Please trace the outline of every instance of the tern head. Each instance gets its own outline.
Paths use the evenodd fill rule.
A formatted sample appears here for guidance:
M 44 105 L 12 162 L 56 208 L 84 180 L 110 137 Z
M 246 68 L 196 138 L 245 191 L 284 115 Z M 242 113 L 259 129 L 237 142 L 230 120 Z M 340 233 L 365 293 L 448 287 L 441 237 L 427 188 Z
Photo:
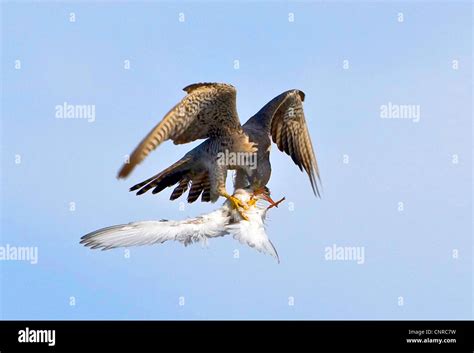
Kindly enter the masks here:
M 251 201 L 256 201 L 263 200 L 268 202 L 272 205 L 276 205 L 274 201 L 271 197 L 269 188 L 265 186 L 254 189 L 250 187 L 235 190 L 234 196 L 242 201 L 247 203 Z

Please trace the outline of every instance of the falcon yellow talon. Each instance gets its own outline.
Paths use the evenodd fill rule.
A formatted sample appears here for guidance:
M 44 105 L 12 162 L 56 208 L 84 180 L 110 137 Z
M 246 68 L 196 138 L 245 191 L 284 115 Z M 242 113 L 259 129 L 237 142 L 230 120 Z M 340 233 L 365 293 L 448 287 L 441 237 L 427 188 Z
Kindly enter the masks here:
M 251 207 L 255 205 L 257 201 L 256 199 L 252 199 L 246 203 Z
M 231 195 L 226 196 L 226 197 L 230 202 L 233 208 L 237 209 L 241 208 L 245 210 L 249 210 L 249 206 L 245 203 L 239 199 Z
M 242 210 L 247 210 L 249 209 L 249 205 L 237 198 L 231 195 L 226 194 L 228 195 L 222 195 L 225 197 L 230 201 L 231 207 L 235 209 L 244 220 L 249 221 L 249 219 Z
M 237 209 L 237 210 L 242 218 L 247 221 L 249 221 L 249 219 L 246 214 L 242 211 Z

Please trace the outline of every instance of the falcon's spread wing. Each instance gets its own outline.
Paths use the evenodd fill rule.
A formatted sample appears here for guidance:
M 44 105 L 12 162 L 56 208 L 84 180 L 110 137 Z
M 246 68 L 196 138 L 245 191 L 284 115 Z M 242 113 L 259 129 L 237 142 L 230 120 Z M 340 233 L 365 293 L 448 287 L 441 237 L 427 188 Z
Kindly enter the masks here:
M 244 127 L 267 130 L 272 137 L 273 142 L 277 144 L 279 150 L 284 152 L 289 155 L 297 166 L 302 170 L 304 169 L 309 177 L 312 188 L 315 195 L 320 196 L 318 185 L 320 181 L 318 166 L 306 122 L 303 109 L 303 103 L 305 96 L 303 92 L 299 90 L 290 90 L 281 94 L 273 99 L 262 108 L 258 113 L 248 120 Z
M 124 164 L 118 174 L 118 178 L 124 178 L 128 176 L 137 164 L 144 160 L 152 150 L 156 149 L 162 142 L 170 139 L 176 144 L 183 144 L 199 139 L 217 136 L 225 136 L 240 128 L 236 107 L 236 90 L 232 85 L 220 83 L 196 83 L 183 88 L 188 93 L 178 104 L 169 111 L 166 115 L 141 142 L 131 154 L 129 163 Z

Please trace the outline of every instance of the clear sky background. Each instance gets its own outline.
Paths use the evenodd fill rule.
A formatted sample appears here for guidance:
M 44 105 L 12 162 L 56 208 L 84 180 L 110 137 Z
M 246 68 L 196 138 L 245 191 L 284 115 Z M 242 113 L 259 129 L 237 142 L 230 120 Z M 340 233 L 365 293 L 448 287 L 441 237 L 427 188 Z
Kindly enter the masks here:
M 470 2 L 291 2 L 102 2 L 2 2 L 2 122 L 1 147 L 2 159 L 1 246 L 38 246 L 38 264 L 1 260 L 0 318 L 8 319 L 472 319 L 472 6 Z M 273 175 L 269 185 L 275 198 L 286 196 L 287 202 L 270 213 L 267 231 L 280 254 L 281 264 L 229 238 L 212 239 L 208 248 L 170 243 L 152 247 L 132 248 L 128 259 L 122 249 L 107 252 L 93 251 L 78 244 L 81 236 L 97 228 L 137 220 L 180 219 L 213 210 L 221 204 L 190 204 L 180 211 L 180 201 L 168 201 L 171 190 L 137 197 L 127 188 L 167 167 L 195 144 L 176 147 L 171 143 L 163 144 L 123 182 L 114 178 L 125 156 L 183 95 L 182 87 L 200 81 L 229 82 L 238 88 L 238 111 L 243 122 L 282 91 L 296 87 L 306 92 L 305 112 L 320 167 L 324 189 L 322 200 L 313 197 L 308 179 L 287 156 L 272 148 Z M 380 106 L 388 103 L 420 105 L 421 117 L 418 123 L 405 119 L 380 119 Z M 55 106 L 63 103 L 96 105 L 96 120 L 55 119 Z M 326 246 L 364 246 L 366 262 L 324 260 Z M 130 70 L 124 70 L 124 60 L 130 60 Z M 21 69 L 15 69 L 15 60 L 21 60 Z M 15 155 L 21 155 L 21 164 L 15 164 Z M 75 12 L 76 22 L 70 22 L 70 13 Z

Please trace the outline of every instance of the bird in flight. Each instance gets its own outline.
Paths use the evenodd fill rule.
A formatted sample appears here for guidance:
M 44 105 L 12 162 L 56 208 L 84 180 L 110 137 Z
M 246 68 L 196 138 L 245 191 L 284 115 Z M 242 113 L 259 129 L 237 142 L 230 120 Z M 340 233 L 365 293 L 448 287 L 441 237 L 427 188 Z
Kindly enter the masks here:
M 232 85 L 223 83 L 196 83 L 183 88 L 187 95 L 167 113 L 164 117 L 138 145 L 118 173 L 118 178 L 127 178 L 133 169 L 164 141 L 171 140 L 176 144 L 184 144 L 200 139 L 205 139 L 202 143 L 187 153 L 178 161 L 154 176 L 132 187 L 130 191 L 138 190 L 136 195 L 141 195 L 151 189 L 153 194 L 159 193 L 166 188 L 176 185 L 169 199 L 175 200 L 189 189 L 187 200 L 190 204 L 201 196 L 201 201 L 214 202 L 221 196 L 225 197 L 241 214 L 245 220 L 246 215 L 242 210 L 248 209 L 248 205 L 227 192 L 225 185 L 228 170 L 235 170 L 234 190 L 250 187 L 252 191 L 267 185 L 271 175 L 270 150 L 272 141 L 276 144 L 279 150 L 285 152 L 301 170 L 307 172 L 314 195 L 319 196 L 320 177 L 316 159 L 303 110 L 305 95 L 302 91 L 295 89 L 284 92 L 274 98 L 244 124 L 240 124 L 236 104 L 236 90 Z
M 193 243 L 199 242 L 207 244 L 207 239 L 229 235 L 243 244 L 254 248 L 260 252 L 271 254 L 279 263 L 279 257 L 275 248 L 265 232 L 264 223 L 268 210 L 284 200 L 274 202 L 271 198 L 269 189 L 265 187 L 253 191 L 249 188 L 236 190 L 233 197 L 247 204 L 249 208 L 245 211 L 246 221 L 236 209 L 232 206 L 230 201 L 226 201 L 223 206 L 215 211 L 201 216 L 180 221 L 168 220 L 135 222 L 103 228 L 83 236 L 80 243 L 90 248 L 106 250 L 121 247 L 158 244 L 173 240 L 178 241 L 186 246 Z M 270 206 L 265 206 L 262 201 L 270 202 Z

